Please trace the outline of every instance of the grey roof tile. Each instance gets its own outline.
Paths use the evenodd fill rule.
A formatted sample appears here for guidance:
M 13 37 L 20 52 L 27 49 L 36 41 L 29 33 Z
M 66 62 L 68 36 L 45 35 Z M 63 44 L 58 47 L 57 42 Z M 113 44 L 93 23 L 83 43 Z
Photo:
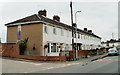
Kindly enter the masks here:
M 40 16 L 39 14 L 39 18 L 37 14 L 36 14 L 29 16 L 15 21 L 5 24 L 5 26 L 7 26 L 17 23 L 21 23 L 35 21 L 41 21 L 49 23 L 60 26 L 67 28 L 72 29 L 72 26 L 62 23 L 58 21 L 53 20 L 44 16 Z M 87 34 L 92 35 L 96 37 L 101 39 L 102 38 L 98 36 L 92 33 L 93 34 L 90 33 L 77 28 L 77 30 Z

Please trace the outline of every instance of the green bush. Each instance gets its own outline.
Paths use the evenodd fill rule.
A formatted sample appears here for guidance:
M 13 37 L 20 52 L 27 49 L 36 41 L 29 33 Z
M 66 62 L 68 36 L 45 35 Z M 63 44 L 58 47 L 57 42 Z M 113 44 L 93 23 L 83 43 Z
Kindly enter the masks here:
M 28 38 L 23 39 L 25 40 L 21 40 L 20 44 L 19 42 L 20 55 L 24 55 L 24 53 L 27 47 Z

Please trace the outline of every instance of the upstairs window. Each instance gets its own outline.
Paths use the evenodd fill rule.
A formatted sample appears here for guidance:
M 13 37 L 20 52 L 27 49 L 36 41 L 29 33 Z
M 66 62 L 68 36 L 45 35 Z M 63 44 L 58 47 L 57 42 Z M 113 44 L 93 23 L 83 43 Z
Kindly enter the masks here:
M 61 29 L 61 30 L 61 34 L 63 37 L 64 33 L 63 29 Z
M 80 34 L 78 32 L 78 40 L 80 38 Z
M 81 33 L 81 39 L 83 39 L 83 35 Z
M 67 37 L 69 37 L 69 31 L 67 31 Z
M 74 34 L 74 38 L 76 38 L 76 33 L 72 33 Z
M 57 28 L 53 27 L 53 34 L 56 34 L 56 29 Z
M 45 24 L 44 28 L 44 32 L 47 33 L 48 33 L 48 28 Z

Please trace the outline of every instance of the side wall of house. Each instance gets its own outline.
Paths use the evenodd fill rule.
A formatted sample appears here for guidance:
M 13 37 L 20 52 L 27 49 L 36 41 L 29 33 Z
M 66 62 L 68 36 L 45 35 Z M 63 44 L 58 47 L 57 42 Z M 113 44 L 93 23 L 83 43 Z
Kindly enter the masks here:
M 28 38 L 27 49 L 25 52 L 26 55 L 43 55 L 44 54 L 43 51 L 44 53 L 43 48 L 43 24 L 31 24 L 27 25 L 22 25 L 21 28 L 21 40 L 25 40 L 23 39 Z M 7 42 L 17 42 L 17 32 L 18 34 L 17 30 L 18 26 L 8 26 L 7 29 Z M 35 49 L 32 48 L 35 47 Z

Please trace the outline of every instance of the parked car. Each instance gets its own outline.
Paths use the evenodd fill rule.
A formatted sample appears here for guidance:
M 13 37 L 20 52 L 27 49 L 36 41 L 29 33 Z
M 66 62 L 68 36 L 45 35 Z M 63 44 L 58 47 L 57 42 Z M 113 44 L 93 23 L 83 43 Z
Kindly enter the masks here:
M 110 48 L 108 51 L 108 55 L 119 55 L 119 49 L 118 51 L 116 47 L 113 48 Z
M 118 51 L 119 49 L 120 51 L 120 47 L 116 47 Z

